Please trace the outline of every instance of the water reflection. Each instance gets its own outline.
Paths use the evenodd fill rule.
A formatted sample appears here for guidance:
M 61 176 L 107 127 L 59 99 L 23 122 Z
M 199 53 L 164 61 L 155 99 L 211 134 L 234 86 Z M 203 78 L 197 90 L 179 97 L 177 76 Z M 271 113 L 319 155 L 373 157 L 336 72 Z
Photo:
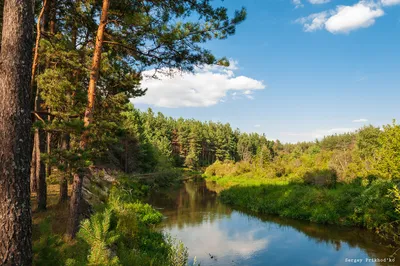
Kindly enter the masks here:
M 366 258 L 387 258 L 392 252 L 375 235 L 367 231 L 358 229 L 319 225 L 271 216 L 260 216 L 250 215 L 240 211 L 235 211 L 218 201 L 216 193 L 208 189 L 204 183 L 198 182 L 187 182 L 178 189 L 166 192 L 153 194 L 148 201 L 160 210 L 166 217 L 162 225 L 165 231 L 182 240 L 189 249 L 191 258 L 196 257 L 202 266 L 207 265 L 352 265 L 345 259 L 363 259 L 361 265 L 398 265 L 395 263 L 386 263 L 376 264 L 372 262 L 366 262 Z

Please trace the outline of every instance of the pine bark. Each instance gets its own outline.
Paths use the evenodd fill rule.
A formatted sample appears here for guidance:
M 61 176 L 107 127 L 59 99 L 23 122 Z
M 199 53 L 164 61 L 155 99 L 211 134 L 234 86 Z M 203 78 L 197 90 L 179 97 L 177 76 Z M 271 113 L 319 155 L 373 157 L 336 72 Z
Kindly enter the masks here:
M 4 0 L 0 0 L 0 52 L 1 50 L 1 46 L 2 30 L 3 16 L 4 4 Z
M 38 20 L 36 28 L 37 31 L 36 36 L 36 41 L 34 51 L 34 56 L 32 65 L 31 76 L 31 87 L 33 90 L 34 85 L 37 67 L 38 66 L 39 46 L 41 37 L 42 29 L 41 25 L 43 25 L 46 23 L 41 21 L 46 18 L 45 13 L 46 9 L 48 9 L 47 6 L 47 0 L 44 0 L 42 8 L 38 18 Z
M 67 176 L 63 176 L 60 181 L 59 201 L 60 203 L 65 202 L 68 200 L 68 181 L 66 177 Z
M 80 212 L 82 201 L 82 190 L 84 173 L 75 173 L 73 178 L 72 193 L 70 200 L 69 221 L 68 220 L 67 232 L 68 236 L 72 238 L 75 238 L 77 231 L 78 233 L 80 219 L 79 221 Z
M 59 196 L 59 202 L 66 202 L 68 199 L 68 178 L 67 180 L 68 167 L 67 162 L 64 162 L 65 166 L 65 170 L 64 172 L 65 174 L 60 177 L 59 183 L 60 187 Z M 62 137 L 61 149 L 65 151 L 65 150 L 69 150 L 69 146 L 70 138 L 68 133 L 65 133 Z
M 36 153 L 35 142 L 33 142 L 32 159 L 31 158 L 30 171 L 30 186 L 31 192 L 37 193 L 37 187 L 36 170 L 36 157 L 35 159 Z
M 32 265 L 31 234 L 32 230 L 31 217 L 29 172 L 31 155 L 31 137 L 30 130 L 31 126 L 30 107 L 30 83 L 32 62 L 33 28 L 33 0 L 6 0 L 4 4 L 2 40 L 0 59 L 0 114 L 0 236 L 0 265 Z
M 46 133 L 42 130 L 37 130 L 38 134 L 36 135 L 35 136 L 35 142 L 38 141 L 38 145 L 35 147 L 39 147 L 39 149 L 36 149 L 36 165 L 37 187 L 37 210 L 41 211 L 46 210 L 47 202 L 47 195 L 46 172 L 46 165 L 40 157 L 41 155 L 41 151 L 45 151 L 46 147 Z M 36 141 L 36 137 L 38 138 Z
M 45 151 L 47 147 L 47 141 L 45 132 L 41 129 L 35 129 L 34 136 L 34 147 L 35 175 L 35 179 L 37 183 L 36 187 L 37 197 L 37 209 L 40 211 L 46 209 L 47 203 L 47 195 L 46 172 L 46 166 L 41 159 L 41 152 Z M 44 32 L 48 27 L 49 11 L 50 11 L 49 7 L 48 0 L 44 0 L 42 8 L 37 21 L 36 30 L 37 31 L 34 52 L 31 76 L 31 88 L 32 92 L 35 85 L 36 71 L 38 67 L 39 63 L 39 45 L 43 30 Z M 36 88 L 35 107 L 35 111 L 43 111 L 41 107 L 42 103 L 39 87 Z
M 85 129 L 81 137 L 80 148 L 84 151 L 86 150 L 89 140 L 89 135 L 88 128 L 91 124 L 93 120 L 93 113 L 95 104 L 96 88 L 100 70 L 102 47 L 103 47 L 104 35 L 107 24 L 110 1 L 108 0 L 103 0 L 101 17 L 97 33 L 94 53 L 92 62 L 88 92 L 88 100 L 84 116 L 84 121 Z M 79 224 L 79 212 L 82 201 L 82 189 L 83 179 L 86 171 L 82 169 L 74 173 L 74 180 L 72 188 L 72 193 L 70 203 L 70 213 L 67 233 L 70 237 L 74 238 L 78 230 Z

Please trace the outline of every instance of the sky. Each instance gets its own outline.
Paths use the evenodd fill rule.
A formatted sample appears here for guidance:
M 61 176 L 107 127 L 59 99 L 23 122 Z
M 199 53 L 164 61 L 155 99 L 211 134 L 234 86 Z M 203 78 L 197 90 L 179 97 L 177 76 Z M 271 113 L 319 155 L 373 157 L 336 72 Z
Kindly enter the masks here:
M 226 6 L 231 13 L 243 6 L 247 8 L 248 18 L 237 27 L 236 34 L 225 40 L 212 41 L 204 45 L 218 57 L 226 56 L 231 62 L 230 67 L 207 66 L 196 70 L 194 74 L 177 75 L 172 78 L 162 77 L 158 80 L 145 79 L 142 83 L 142 88 L 149 88 L 146 96 L 131 100 L 138 109 L 145 110 L 150 107 L 155 111 L 174 117 L 194 118 L 203 121 L 219 121 L 245 132 L 265 133 L 268 139 L 278 139 L 283 142 L 311 141 L 326 135 L 354 131 L 365 125 L 371 124 L 377 126 L 387 124 L 400 117 L 400 0 L 373 0 L 369 1 L 335 0 L 227 0 L 213 2 L 217 5 Z

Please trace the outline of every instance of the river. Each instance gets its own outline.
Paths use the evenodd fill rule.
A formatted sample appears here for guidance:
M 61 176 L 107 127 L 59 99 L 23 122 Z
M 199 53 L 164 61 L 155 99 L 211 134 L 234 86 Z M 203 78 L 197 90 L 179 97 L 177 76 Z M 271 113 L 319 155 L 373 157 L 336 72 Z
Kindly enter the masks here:
M 386 247 L 378 236 L 368 231 L 356 228 L 321 225 L 307 222 L 280 218 L 275 216 L 257 215 L 235 210 L 219 201 L 215 192 L 209 188 L 213 185 L 202 182 L 187 181 L 177 188 L 168 191 L 152 193 L 148 202 L 161 211 L 165 217 L 161 226 L 164 231 L 183 241 L 188 250 L 191 262 L 195 256 L 197 261 L 201 266 L 218 265 L 264 265 L 286 265 L 290 266 L 317 265 L 325 265 L 329 266 L 342 265 L 400 265 L 400 263 L 392 262 L 376 262 L 376 260 L 389 260 L 393 250 Z M 400 261 L 399 256 L 395 260 Z

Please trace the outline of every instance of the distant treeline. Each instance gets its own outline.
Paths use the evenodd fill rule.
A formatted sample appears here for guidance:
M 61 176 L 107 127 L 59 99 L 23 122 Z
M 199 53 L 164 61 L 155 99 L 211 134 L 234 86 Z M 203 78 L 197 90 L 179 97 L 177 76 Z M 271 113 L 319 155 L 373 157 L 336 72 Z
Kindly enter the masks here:
M 274 141 L 268 140 L 266 136 L 255 133 L 243 133 L 227 124 L 211 122 L 203 122 L 191 119 L 165 117 L 162 113 L 155 114 L 150 108 L 146 113 L 133 109 L 127 116 L 127 123 L 133 127 L 138 140 L 139 149 L 141 157 L 157 154 L 161 155 L 176 166 L 197 167 L 207 166 L 217 161 L 242 161 L 251 163 L 252 167 L 263 168 L 258 172 L 265 177 L 295 176 L 300 177 L 311 171 L 328 169 L 334 171 L 340 181 L 349 181 L 357 177 L 363 177 L 372 176 L 390 178 L 400 177 L 400 126 L 395 123 L 385 126 L 381 129 L 372 125 L 366 126 L 353 133 L 336 134 L 311 142 L 302 142 L 295 144 L 283 144 L 278 140 Z M 147 163 L 157 160 L 148 158 Z M 131 168 L 135 164 L 129 164 Z
M 265 161 L 271 161 L 277 155 L 276 151 L 280 150 L 284 146 L 278 141 L 275 142 L 267 139 L 265 135 L 241 133 L 238 129 L 233 129 L 229 124 L 225 124 L 218 122 L 203 122 L 192 119 L 174 119 L 170 117 L 166 117 L 161 113 L 155 114 L 150 108 L 146 113 L 135 109 L 126 113 L 126 126 L 136 135 L 139 153 L 136 156 L 143 158 L 147 157 L 147 160 L 135 160 L 149 163 L 158 161 L 149 157 L 157 154 L 163 156 L 175 166 L 184 166 L 193 168 L 207 166 L 218 160 L 222 161 L 227 160 L 239 161 L 242 160 L 251 160 L 255 158 Z M 128 164 L 129 170 L 136 171 L 134 162 Z M 148 169 L 151 165 L 142 166 L 142 170 Z

